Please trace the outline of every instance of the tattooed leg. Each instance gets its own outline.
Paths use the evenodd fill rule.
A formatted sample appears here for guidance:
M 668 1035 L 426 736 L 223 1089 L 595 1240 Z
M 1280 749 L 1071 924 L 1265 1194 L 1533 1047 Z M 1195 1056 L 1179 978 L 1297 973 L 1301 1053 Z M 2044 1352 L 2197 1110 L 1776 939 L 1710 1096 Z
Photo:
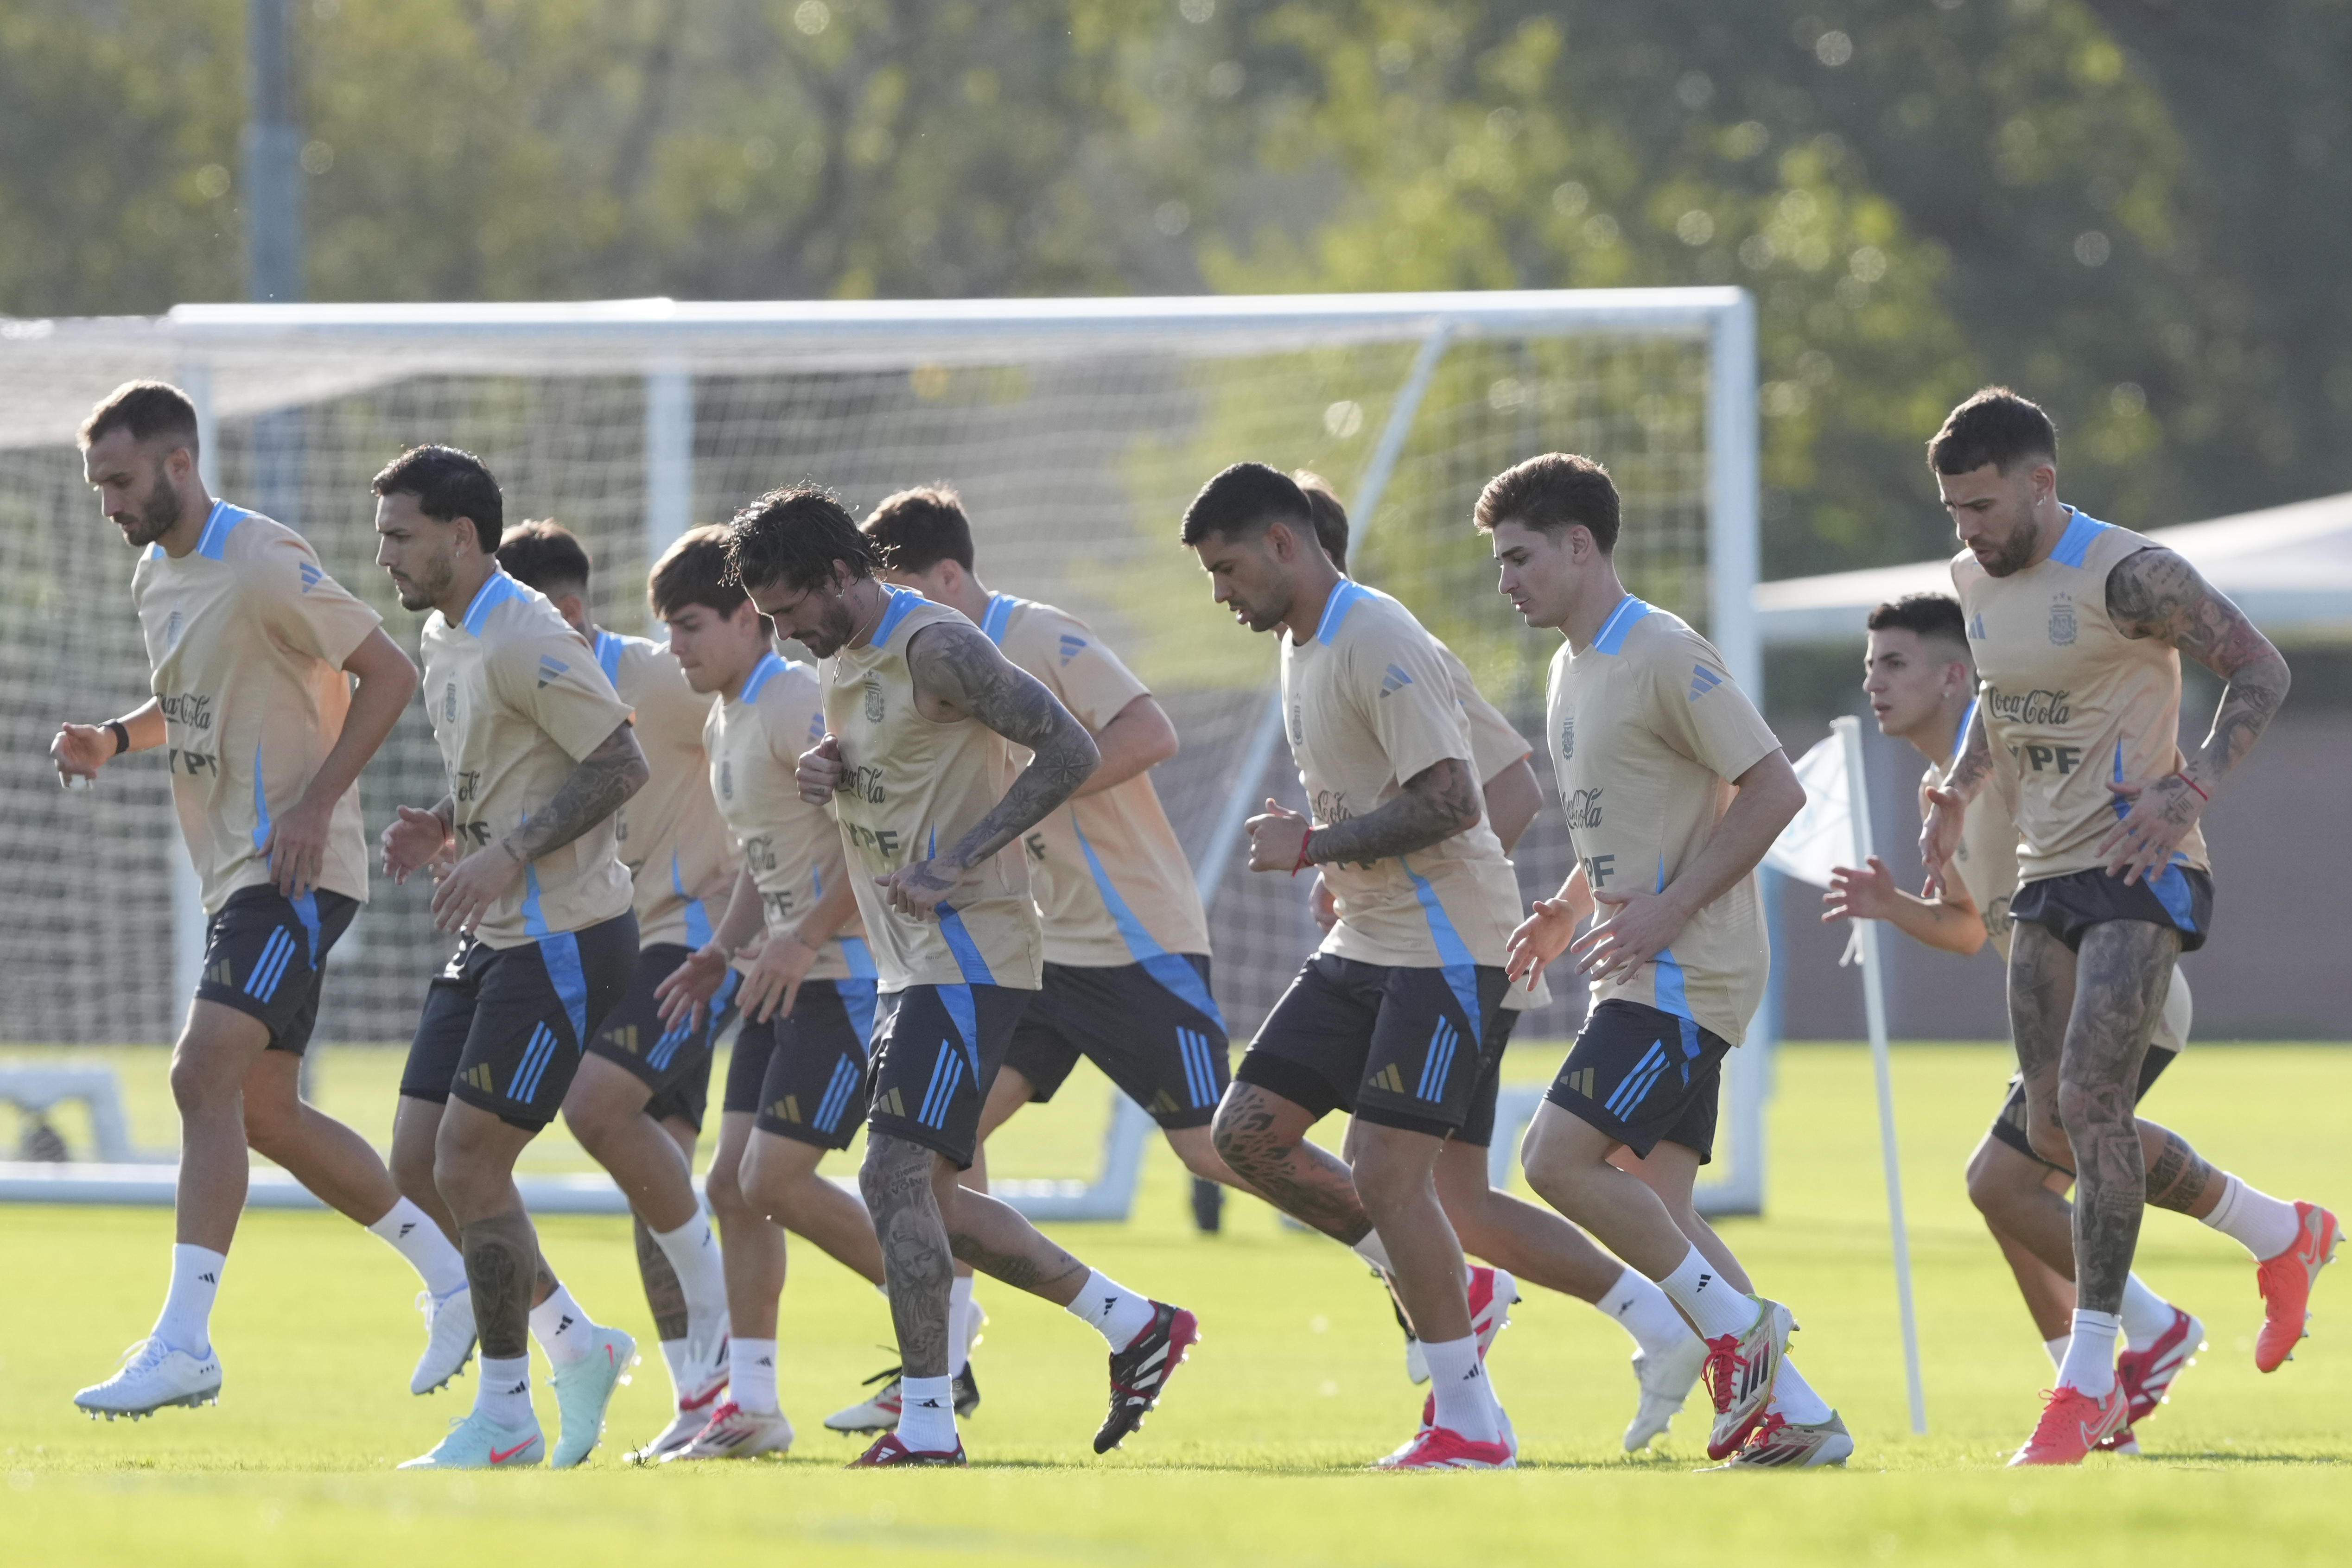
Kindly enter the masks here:
M 1303 1107 L 1258 1085 L 1235 1082 L 1228 1087 L 1217 1111 L 1212 1133 L 1216 1151 L 1239 1176 L 1291 1217 L 1349 1246 L 1372 1230 L 1349 1166 L 1304 1137 L 1316 1118 Z
M 474 1106 L 453 1099 L 445 1110 L 436 1143 L 435 1183 L 457 1221 L 475 1309 L 482 1355 L 508 1359 L 528 1353 L 530 1309 L 554 1289 L 554 1281 L 541 1259 L 533 1229 L 511 1176 L 515 1160 L 535 1134 Z
M 2009 977 L 2009 1004 L 2013 1039 L 2027 1103 L 2029 1140 L 2041 1158 L 2073 1168 L 2073 1159 L 2058 1110 L 2058 1084 L 2068 1021 L 2074 1005 L 2077 957 L 2057 936 L 2038 923 L 2020 921 L 2013 927 Z
M 675 1271 L 641 1218 L 633 1217 L 633 1233 L 636 1259 L 647 1304 L 660 1341 L 683 1340 L 688 1333 L 688 1311 L 681 1285 Z
M 2139 1071 L 2179 949 L 2179 933 L 2171 927 L 2138 921 L 2114 921 L 2093 926 L 2084 934 L 2079 956 L 2075 1002 L 2066 1032 L 2058 1097 L 2078 1179 L 2074 1234 L 2078 1300 L 2082 1309 L 2110 1313 L 2119 1311 L 2147 1198 L 2149 1182 L 2134 1112 Z
M 2222 1191 L 2221 1173 L 2203 1158 L 2176 1132 L 2144 1120 L 2137 1123 L 2147 1170 L 2147 1203 L 2196 1218 L 2203 1218 L 2218 1206 Z
M 946 1163 L 928 1148 L 871 1131 L 859 1180 L 881 1247 L 888 1297 L 905 1377 L 949 1376 L 949 1333 L 952 1260 L 949 1239 L 934 1191 L 935 1168 Z
M 519 1207 L 512 1212 L 469 1220 L 461 1227 L 464 1260 L 476 1313 L 481 1354 L 492 1358 L 513 1358 L 528 1354 L 530 1299 L 534 1273 L 539 1268 L 536 1239 L 527 1215 Z
M 963 1186 L 952 1167 L 940 1160 L 933 1187 L 955 1258 L 973 1270 L 1061 1306 L 1067 1306 L 1085 1286 L 1090 1268 L 1037 1231 L 1017 1210 L 988 1195 Z

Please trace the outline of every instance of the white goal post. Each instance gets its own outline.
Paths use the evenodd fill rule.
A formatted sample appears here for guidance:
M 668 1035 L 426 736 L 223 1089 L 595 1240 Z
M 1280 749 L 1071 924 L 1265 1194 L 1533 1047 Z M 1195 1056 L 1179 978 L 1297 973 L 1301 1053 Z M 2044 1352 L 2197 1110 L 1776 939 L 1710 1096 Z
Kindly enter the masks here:
M 1212 472 L 1242 456 L 1319 470 L 1348 500 L 1357 532 L 1350 570 L 1403 600 L 1453 643 L 1528 733 L 1540 731 L 1540 669 L 1549 652 L 1508 617 L 1466 518 L 1479 483 L 1507 463 L 1550 447 L 1586 451 L 1610 464 L 1627 502 L 1621 562 L 1635 590 L 1698 623 L 1759 700 L 1764 671 L 1750 596 L 1758 576 L 1757 358 L 1753 299 L 1737 288 L 1019 300 L 183 306 L 160 318 L 0 321 L 0 695 L 20 739 L 0 773 L 0 850 L 20 872 L 0 904 L 0 962 L 55 979 L 39 996 L 0 999 L 0 1040 L 164 1040 L 194 981 L 204 920 L 158 779 L 106 779 L 106 789 L 60 796 L 38 752 L 57 717 L 128 707 L 146 684 L 126 596 L 129 561 L 80 487 L 72 432 L 95 400 L 137 375 L 175 380 L 198 402 L 209 486 L 303 530 L 340 580 L 383 608 L 396 638 L 414 636 L 370 562 L 368 475 L 408 444 L 444 440 L 481 453 L 506 486 L 509 517 L 556 515 L 596 554 L 598 619 L 637 630 L 645 568 L 671 538 L 772 485 L 813 477 L 861 510 L 891 488 L 943 477 L 963 490 L 992 587 L 1059 603 L 1089 620 L 1162 696 L 1182 732 L 1185 753 L 1156 775 L 1213 909 L 1218 992 L 1239 1049 L 1313 942 L 1298 888 L 1233 872 L 1241 819 L 1259 797 L 1297 790 L 1269 695 L 1274 651 L 1214 613 L 1175 531 L 1184 501 Z M 383 887 L 334 959 L 321 1039 L 399 1040 L 441 951 L 414 892 Z M 1774 1008 L 1770 998 L 1727 1071 L 1723 1137 L 1701 1204 L 1711 1214 L 1760 1212 Z M 408 716 L 363 785 L 372 824 L 437 766 L 421 714 Z M 1037 1183 L 1039 1199 L 1121 1214 L 1136 1162 L 1119 1150 L 1149 1124 L 1119 1114 L 1095 1180 Z M 1526 888 L 1555 883 L 1568 866 L 1565 834 L 1551 810 L 1518 852 Z M 1581 1007 L 1570 1003 L 1525 1023 L 1523 1039 L 1564 1034 Z M 172 962 L 121 963 L 124 946 Z M 1503 1170 L 1517 1129 L 1496 1136 Z M 1530 1096 L 1507 1095 L 1522 1124 Z

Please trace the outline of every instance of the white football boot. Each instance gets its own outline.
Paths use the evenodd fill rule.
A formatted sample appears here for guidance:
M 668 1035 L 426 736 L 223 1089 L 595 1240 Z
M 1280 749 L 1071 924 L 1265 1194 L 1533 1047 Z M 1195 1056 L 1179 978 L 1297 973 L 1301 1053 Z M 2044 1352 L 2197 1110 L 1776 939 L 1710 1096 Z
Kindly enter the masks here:
M 452 1423 L 448 1434 L 426 1454 L 402 1463 L 398 1469 L 481 1469 L 498 1468 L 518 1469 L 539 1465 L 546 1458 L 546 1448 L 536 1416 L 511 1427 L 499 1425 L 478 1410 Z
M 1638 1349 L 1630 1361 L 1640 1389 L 1637 1411 L 1623 1435 L 1623 1448 L 1628 1453 L 1639 1452 L 1665 1433 L 1672 1419 L 1680 1413 L 1707 1359 L 1707 1346 L 1694 1334 L 1686 1333 L 1676 1348 L 1658 1356 Z
M 428 1291 L 419 1291 L 415 1301 L 425 1321 L 429 1343 L 412 1375 L 411 1395 L 421 1396 L 434 1393 L 447 1385 L 472 1360 L 477 1343 L 475 1312 L 468 1286 L 461 1284 L 446 1295 L 436 1299 Z
M 216 1403 L 224 1382 L 219 1359 L 208 1350 L 201 1358 L 175 1349 L 152 1335 L 126 1349 L 120 1369 L 102 1383 L 83 1389 L 75 1396 L 74 1404 L 94 1418 L 103 1415 L 110 1422 L 119 1416 L 136 1419 L 167 1406 L 194 1407 Z
M 556 1395 L 560 1418 L 559 1437 L 549 1457 L 550 1469 L 567 1469 L 582 1464 L 601 1439 L 606 1410 L 617 1387 L 629 1380 L 629 1370 L 638 1360 L 635 1339 L 618 1329 L 598 1327 L 596 1348 L 590 1354 L 555 1369 L 550 1382 Z
M 761 1415 L 745 1412 L 730 1400 L 720 1405 L 702 1429 L 688 1444 L 664 1456 L 663 1462 L 751 1458 L 763 1454 L 787 1452 L 794 1437 L 790 1422 L 779 1412 Z

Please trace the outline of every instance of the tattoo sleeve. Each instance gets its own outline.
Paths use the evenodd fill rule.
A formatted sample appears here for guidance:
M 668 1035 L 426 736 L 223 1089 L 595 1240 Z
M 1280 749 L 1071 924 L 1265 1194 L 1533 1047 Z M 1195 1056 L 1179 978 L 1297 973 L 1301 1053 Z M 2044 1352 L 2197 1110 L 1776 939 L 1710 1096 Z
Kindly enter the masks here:
M 2189 562 L 2169 549 L 2153 547 L 2127 556 L 2111 570 L 2105 588 L 2109 618 L 2126 636 L 2155 639 L 2175 647 L 2222 678 L 2225 684 L 2210 731 L 2189 763 L 2196 775 L 2209 782 L 2217 781 L 2234 768 L 2252 748 L 2284 699 L 2292 677 L 2283 656 L 2232 602 L 2214 590 Z
M 649 777 L 649 768 L 626 721 L 576 766 L 546 805 L 500 841 L 521 862 L 529 862 L 574 840 L 607 818 L 640 789 Z
M 1314 830 L 1307 840 L 1307 856 L 1312 862 L 1368 863 L 1425 848 L 1472 827 L 1481 819 L 1482 802 L 1471 765 L 1460 758 L 1444 758 L 1411 778 L 1398 795 L 1369 813 Z
M 1968 730 L 1962 738 L 1959 754 L 1943 787 L 1960 795 L 1963 799 L 1972 800 L 1991 773 L 1993 761 L 1990 738 L 1980 704 L 1972 711 Z
M 947 857 L 961 866 L 976 866 L 1066 801 L 1100 764 L 1099 753 L 1091 736 L 1041 683 L 1007 661 L 984 634 L 967 625 L 937 624 L 922 629 L 908 651 L 910 671 L 920 691 L 947 701 L 1003 738 L 1030 749 L 1033 758 L 998 803 L 949 852 Z

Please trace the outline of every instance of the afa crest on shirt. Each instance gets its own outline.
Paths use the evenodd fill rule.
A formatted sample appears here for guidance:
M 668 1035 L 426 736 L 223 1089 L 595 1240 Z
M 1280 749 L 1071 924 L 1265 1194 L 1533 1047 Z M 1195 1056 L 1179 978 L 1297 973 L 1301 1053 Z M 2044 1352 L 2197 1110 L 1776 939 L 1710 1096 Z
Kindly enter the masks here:
M 457 717 L 457 695 L 455 680 L 445 684 L 445 694 L 443 705 L 443 716 L 445 722 L 455 723 Z
M 1572 715 L 1561 719 L 1559 741 L 1559 755 L 1563 760 L 1572 760 L 1574 748 L 1574 722 Z
M 2076 620 L 2071 595 L 2061 592 L 2053 601 L 2050 612 L 2048 627 L 2049 641 L 2053 645 L 2070 645 L 2075 642 L 2077 632 Z
M 731 800 L 732 793 L 731 759 L 722 758 L 719 768 L 719 792 L 722 799 Z
M 878 678 L 868 676 L 864 683 L 864 711 L 866 719 L 870 723 L 881 724 L 885 716 L 884 692 Z

